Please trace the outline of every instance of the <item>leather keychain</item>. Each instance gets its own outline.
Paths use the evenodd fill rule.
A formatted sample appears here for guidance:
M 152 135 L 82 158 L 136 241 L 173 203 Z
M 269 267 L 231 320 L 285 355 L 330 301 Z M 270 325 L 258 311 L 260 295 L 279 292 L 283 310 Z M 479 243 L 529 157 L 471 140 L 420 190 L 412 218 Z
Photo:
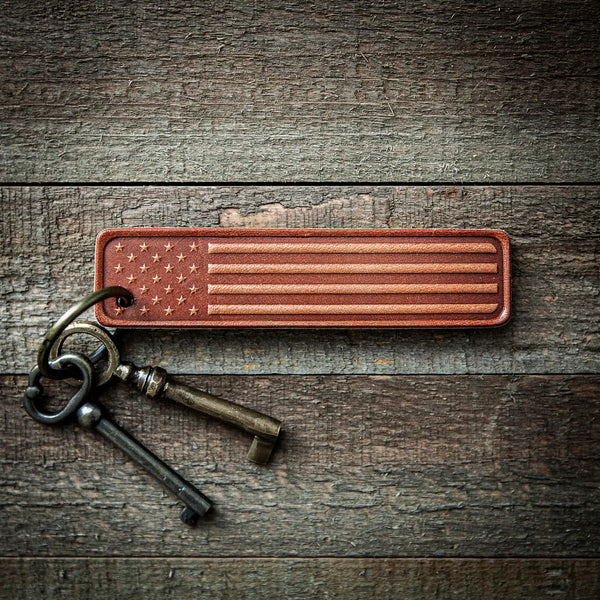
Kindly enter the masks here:
M 41 423 L 56 424 L 75 416 L 82 426 L 94 429 L 112 441 L 176 495 L 185 505 L 180 518 L 190 525 L 209 510 L 212 503 L 201 492 L 114 423 L 90 397 L 93 390 L 114 378 L 130 383 L 147 396 L 173 400 L 253 434 L 248 459 L 266 465 L 279 437 L 282 424 L 277 419 L 173 381 L 161 367 L 138 367 L 122 360 L 110 332 L 93 323 L 72 321 L 94 304 L 99 323 L 115 327 L 269 327 L 273 328 L 360 327 L 489 327 L 504 324 L 510 316 L 510 255 L 508 235 L 498 230 L 199 229 L 119 229 L 104 230 L 96 239 L 96 290 L 68 309 L 41 341 L 37 365 L 32 369 L 24 404 L 28 414 Z M 61 410 L 48 412 L 44 405 L 41 376 L 57 379 L 72 378 L 74 369 L 81 377 L 70 380 L 80 388 Z M 63 352 L 63 344 L 70 335 L 90 335 L 102 345 L 89 357 L 76 352 Z M 97 370 L 102 354 L 107 354 L 106 366 Z
M 112 298 L 96 305 L 96 318 L 101 324 L 114 327 L 306 328 L 325 327 L 355 328 L 410 327 L 490 327 L 504 324 L 510 318 L 510 251 L 507 233 L 497 230 L 415 229 L 263 229 L 121 228 L 105 230 L 99 235 L 96 248 L 96 289 L 117 285 L 127 288 L 133 295 L 132 305 L 125 307 Z

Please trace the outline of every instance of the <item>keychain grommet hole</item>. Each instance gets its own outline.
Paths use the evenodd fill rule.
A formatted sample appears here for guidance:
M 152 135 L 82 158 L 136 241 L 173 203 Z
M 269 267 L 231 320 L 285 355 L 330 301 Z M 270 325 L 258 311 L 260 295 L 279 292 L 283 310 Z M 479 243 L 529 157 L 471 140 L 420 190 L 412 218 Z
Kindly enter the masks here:
M 126 308 L 130 307 L 133 303 L 134 300 L 133 295 L 130 294 L 128 297 L 120 296 L 117 297 L 116 300 L 117 305 L 122 308 Z

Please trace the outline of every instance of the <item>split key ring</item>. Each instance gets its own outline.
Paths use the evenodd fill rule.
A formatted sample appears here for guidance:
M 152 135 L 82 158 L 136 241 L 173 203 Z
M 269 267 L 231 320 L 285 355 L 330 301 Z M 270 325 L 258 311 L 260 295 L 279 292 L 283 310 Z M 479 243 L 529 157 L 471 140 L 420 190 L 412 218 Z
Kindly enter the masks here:
M 79 334 L 88 335 L 96 339 L 101 344 L 88 359 L 94 366 L 106 355 L 107 363 L 101 370 L 94 370 L 95 386 L 102 386 L 108 382 L 117 371 L 120 364 L 120 353 L 112 336 L 107 330 L 91 322 L 85 321 L 78 321 L 69 325 L 59 333 L 50 349 L 49 355 L 51 360 L 62 355 L 62 349 L 65 342 L 69 337 Z M 81 379 L 75 378 L 67 378 L 67 382 L 72 385 L 79 385 Z

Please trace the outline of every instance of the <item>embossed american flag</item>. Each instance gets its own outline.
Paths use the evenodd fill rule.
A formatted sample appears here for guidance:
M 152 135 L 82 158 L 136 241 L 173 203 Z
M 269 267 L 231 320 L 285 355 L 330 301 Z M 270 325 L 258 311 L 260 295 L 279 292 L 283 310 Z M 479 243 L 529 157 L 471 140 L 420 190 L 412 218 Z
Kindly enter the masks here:
M 96 318 L 104 325 L 130 327 L 421 327 L 494 326 L 507 322 L 510 311 L 509 241 L 505 232 L 493 230 L 213 229 L 123 228 L 106 230 L 98 236 L 96 252 L 96 289 L 112 285 L 122 285 L 132 292 L 135 302 L 128 308 L 119 307 L 113 298 L 96 306 Z

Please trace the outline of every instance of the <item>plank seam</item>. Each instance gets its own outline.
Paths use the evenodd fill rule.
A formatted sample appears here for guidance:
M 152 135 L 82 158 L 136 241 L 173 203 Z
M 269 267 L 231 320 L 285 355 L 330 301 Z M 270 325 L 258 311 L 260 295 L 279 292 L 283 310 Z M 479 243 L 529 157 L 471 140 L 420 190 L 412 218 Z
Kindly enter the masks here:
M 53 560 L 105 560 L 124 561 L 183 560 L 256 560 L 274 561 L 293 560 L 322 561 L 341 560 L 354 561 L 358 559 L 371 560 L 383 560 L 406 561 L 427 560 L 465 562 L 469 561 L 473 562 L 482 560 L 499 561 L 537 561 L 558 560 L 567 561 L 600 560 L 600 554 L 594 555 L 493 555 L 446 556 L 430 555 L 399 556 L 395 555 L 369 555 L 361 554 L 342 556 L 332 555 L 281 555 L 277 556 L 261 555 L 240 556 L 236 555 L 142 555 L 138 556 L 98 555 L 72 556 L 66 555 L 28 556 L 10 555 L 0 556 L 0 560 L 44 561 Z
M 0 181 L 0 186 L 5 187 L 145 187 L 149 186 L 172 187 L 211 187 L 215 186 L 224 187 L 362 187 L 370 186 L 389 187 L 514 187 L 596 187 L 600 186 L 600 181 L 589 180 L 577 181 L 473 181 L 466 182 L 462 181 L 348 181 L 248 181 L 240 180 L 208 181 L 122 181 Z

